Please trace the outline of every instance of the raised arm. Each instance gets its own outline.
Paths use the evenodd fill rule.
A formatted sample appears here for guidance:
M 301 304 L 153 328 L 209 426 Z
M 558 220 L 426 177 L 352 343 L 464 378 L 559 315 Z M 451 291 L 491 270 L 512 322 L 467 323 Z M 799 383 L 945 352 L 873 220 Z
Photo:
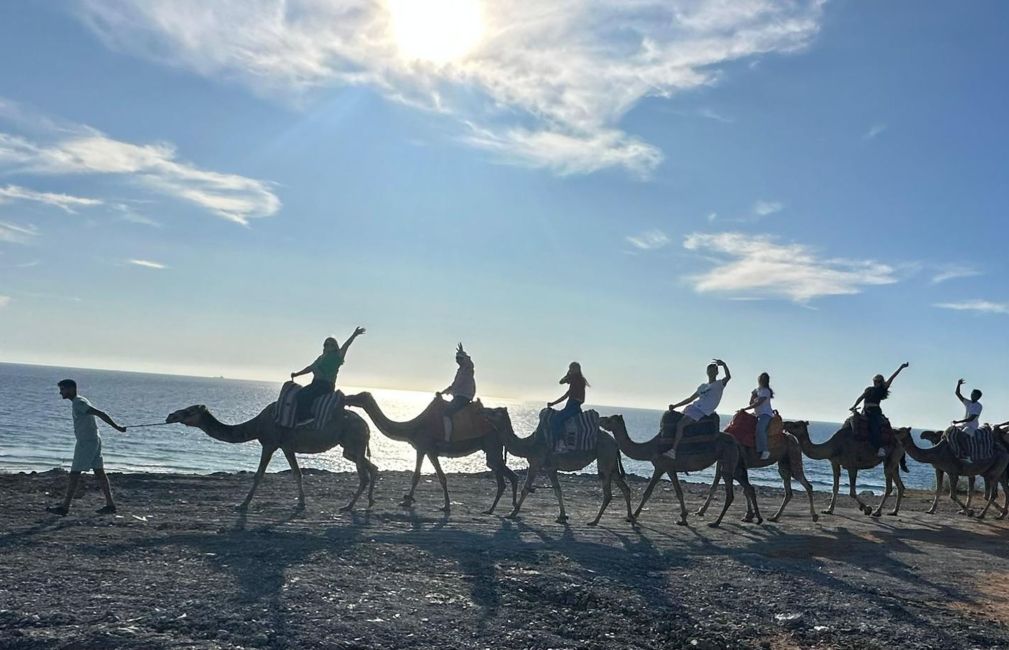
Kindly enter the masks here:
M 725 376 L 722 380 L 723 386 L 727 385 L 727 384 L 731 379 L 731 373 L 727 365 L 723 360 L 719 359 L 715 359 L 714 362 L 724 370 Z
M 901 371 L 909 366 L 909 362 L 904 362 L 890 377 L 885 384 L 888 390 L 895 378 L 899 375 Z
M 120 432 L 124 432 L 128 429 L 119 425 L 112 420 L 111 417 L 104 412 L 93 407 L 89 407 L 87 414 L 97 417 L 109 425 Z
M 965 380 L 961 378 L 957 382 L 955 390 L 955 396 L 962 402 L 966 401 L 961 392 L 961 387 L 965 382 Z
M 691 396 L 674 404 L 669 404 L 669 410 L 674 410 L 680 407 L 688 404 L 694 401 L 700 395 L 695 391 Z
M 341 354 L 345 359 L 349 349 L 351 345 L 358 336 L 366 333 L 365 328 L 360 327 L 356 327 L 352 335 L 349 337 L 341 348 Z

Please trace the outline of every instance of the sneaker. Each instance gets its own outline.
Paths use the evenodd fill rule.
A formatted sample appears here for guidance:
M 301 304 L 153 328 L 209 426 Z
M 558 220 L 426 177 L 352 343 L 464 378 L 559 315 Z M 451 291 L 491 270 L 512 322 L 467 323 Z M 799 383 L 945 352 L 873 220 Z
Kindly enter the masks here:
M 115 505 L 107 505 L 95 511 L 98 515 L 114 514 L 118 511 Z
M 885 458 L 886 456 L 886 451 L 884 448 L 880 448 L 877 452 L 877 457 L 881 458 Z
M 760 460 L 767 460 L 771 457 L 769 451 L 765 451 L 760 454 Z
M 46 512 L 60 516 L 66 516 L 70 510 L 66 507 L 61 505 L 59 506 L 51 506 L 46 508 Z

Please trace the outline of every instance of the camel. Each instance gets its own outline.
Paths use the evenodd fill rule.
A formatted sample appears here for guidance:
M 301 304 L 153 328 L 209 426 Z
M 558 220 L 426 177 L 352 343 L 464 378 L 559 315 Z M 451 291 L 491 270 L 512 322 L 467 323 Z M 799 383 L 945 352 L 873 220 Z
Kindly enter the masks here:
M 273 455 L 278 449 L 283 452 L 291 468 L 298 490 L 298 510 L 305 508 L 305 498 L 301 471 L 296 458 L 297 453 L 312 454 L 323 453 L 339 445 L 343 446 L 345 458 L 355 463 L 359 477 L 358 489 L 348 504 L 340 509 L 341 512 L 351 511 L 364 490 L 368 486 L 368 509 L 374 505 L 373 493 L 379 469 L 369 460 L 369 429 L 367 423 L 357 414 L 347 411 L 340 414 L 322 430 L 299 428 L 292 429 L 279 426 L 274 421 L 275 403 L 268 406 L 253 419 L 237 425 L 223 424 L 212 415 L 205 405 L 196 405 L 176 411 L 167 416 L 166 423 L 180 423 L 186 426 L 199 428 L 212 438 L 230 443 L 242 443 L 257 440 L 262 446 L 261 459 L 249 493 L 238 508 L 243 511 L 247 510 Z
M 738 444 L 732 436 L 724 433 L 717 433 L 709 445 L 704 445 L 703 452 L 693 453 L 681 446 L 675 460 L 662 453 L 671 446 L 671 437 L 665 437 L 660 433 L 647 442 L 639 443 L 630 439 L 622 415 L 601 418 L 601 426 L 614 435 L 620 451 L 631 459 L 651 462 L 654 467 L 654 472 L 638 506 L 633 515 L 635 520 L 663 475 L 668 473 L 680 504 L 680 519 L 678 525 L 687 525 L 687 512 L 677 472 L 699 471 L 716 464 L 716 482 L 725 481 L 726 491 L 725 501 L 718 517 L 709 527 L 718 527 L 734 499 L 733 482 L 740 452 Z M 681 413 L 675 411 L 667 411 L 662 418 L 662 431 L 674 430 Z M 740 477 L 748 500 L 752 498 L 756 512 L 756 517 L 760 518 L 754 491 L 744 472 Z
M 937 467 L 935 468 L 936 480 L 936 492 L 935 497 L 931 506 L 925 513 L 933 515 L 937 507 L 942 489 L 945 472 Z M 943 436 L 944 431 L 926 431 L 921 432 L 921 438 L 928 441 L 934 446 L 938 445 L 941 441 Z M 966 503 L 966 512 L 971 512 L 971 504 L 976 487 L 976 476 L 972 474 L 969 478 L 968 495 Z M 989 487 L 986 483 L 986 495 Z M 966 514 L 962 510 L 959 514 Z
M 1006 475 L 1006 469 L 1009 465 L 1009 455 L 1000 443 L 994 446 L 995 453 L 991 459 L 981 462 L 967 465 L 954 455 L 947 442 L 943 439 L 932 447 L 928 449 L 918 447 L 911 436 L 909 430 L 901 430 L 897 432 L 898 438 L 904 446 L 906 453 L 916 461 L 933 465 L 937 475 L 937 486 L 934 502 L 928 513 L 934 512 L 942 487 L 942 473 L 948 474 L 950 486 L 949 495 L 950 499 L 961 508 L 960 514 L 972 515 L 968 504 L 963 503 L 957 498 L 959 476 L 964 475 L 973 477 L 980 474 L 986 481 L 986 504 L 977 518 L 983 518 L 991 505 L 995 502 L 997 495 L 996 485 L 1001 484 L 1007 493 L 1007 499 L 998 518 L 1003 520 L 1009 512 L 1009 482 Z
M 490 421 L 500 433 L 508 453 L 527 459 L 528 470 L 521 494 L 507 518 L 516 519 L 526 496 L 533 491 L 533 482 L 541 470 L 547 473 L 559 504 L 559 514 L 555 521 L 561 523 L 568 521 L 557 471 L 571 472 L 583 469 L 594 461 L 597 463 L 597 470 L 603 489 L 603 499 L 596 517 L 586 525 L 596 526 L 612 499 L 612 482 L 616 482 L 624 497 L 627 511 L 626 521 L 633 523 L 634 519 L 631 513 L 630 489 L 626 482 L 619 449 L 613 438 L 601 430 L 597 432 L 597 444 L 594 450 L 557 453 L 549 451 L 546 439 L 539 428 L 529 437 L 519 438 L 514 432 L 507 409 L 493 409 L 489 416 Z
M 439 462 L 439 457 L 462 457 L 481 451 L 485 452 L 487 465 L 493 473 L 497 483 L 497 492 L 492 504 L 483 514 L 493 514 L 505 489 L 505 477 L 511 484 L 514 504 L 517 492 L 517 475 L 507 467 L 504 458 L 504 446 L 496 430 L 486 420 L 487 409 L 478 401 L 468 409 L 481 409 L 472 420 L 481 430 L 477 435 L 458 441 L 445 442 L 445 426 L 442 414 L 446 403 L 439 396 L 420 414 L 412 420 L 401 422 L 391 420 L 381 410 L 371 393 L 364 392 L 346 397 L 347 405 L 361 408 L 366 412 L 380 432 L 391 439 L 408 443 L 416 450 L 416 463 L 409 492 L 405 494 L 401 503 L 402 507 L 412 507 L 415 501 L 414 494 L 420 479 L 423 460 L 426 456 L 434 468 L 443 491 L 444 504 L 440 511 L 450 513 L 450 503 L 446 476 Z
M 748 483 L 748 470 L 766 467 L 776 463 L 784 488 L 784 496 L 778 511 L 768 519 L 772 522 L 777 522 L 793 495 L 791 480 L 797 480 L 806 491 L 808 496 L 810 513 L 813 522 L 819 521 L 815 509 L 812 485 L 805 476 L 802 458 L 802 450 L 796 437 L 788 433 L 782 433 L 785 445 L 771 445 L 769 459 L 761 459 L 754 449 L 739 444 L 739 460 L 736 471 L 736 480 L 742 484 Z M 713 499 L 719 480 L 717 475 L 711 485 L 705 502 L 697 512 L 697 516 L 703 516 Z M 758 525 L 762 521 L 759 516 L 759 510 L 752 506 L 748 495 L 747 502 L 747 512 L 742 521 L 751 522 L 756 516 Z M 742 479 L 746 474 L 746 482 Z
M 820 444 L 812 443 L 808 429 L 809 421 L 785 421 L 784 430 L 798 439 L 803 453 L 813 460 L 829 460 L 833 470 L 833 483 L 832 496 L 828 507 L 822 513 L 833 514 L 839 490 L 841 467 L 848 469 L 850 497 L 855 500 L 863 513 L 878 518 L 896 483 L 897 491 L 895 507 L 887 515 L 894 516 L 898 515 L 904 492 L 904 485 L 899 471 L 907 471 L 903 448 L 898 437 L 884 458 L 880 458 L 875 450 L 867 441 L 856 439 L 851 431 L 852 419 L 848 420 L 829 440 Z M 886 483 L 885 492 L 881 501 L 875 509 L 862 501 L 855 488 L 858 470 L 872 468 L 883 462 Z M 910 433 L 910 428 L 905 428 L 906 433 Z

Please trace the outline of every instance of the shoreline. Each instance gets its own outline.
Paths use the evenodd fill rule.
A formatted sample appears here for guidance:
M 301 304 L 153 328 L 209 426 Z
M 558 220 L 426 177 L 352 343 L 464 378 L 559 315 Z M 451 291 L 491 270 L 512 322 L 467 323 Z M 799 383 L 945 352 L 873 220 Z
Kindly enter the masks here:
M 0 551 L 0 647 L 20 649 L 49 647 L 192 648 L 585 648 L 720 648 L 899 647 L 903 649 L 1009 647 L 1006 540 L 1009 522 L 967 519 L 954 513 L 946 498 L 935 515 L 924 514 L 932 495 L 908 491 L 899 516 L 872 518 L 855 511 L 846 495 L 839 498 L 835 514 L 811 521 L 805 496 L 797 493 L 778 524 L 741 524 L 744 506 L 740 489 L 720 529 L 707 527 L 721 503 L 721 490 L 707 517 L 690 516 L 687 527 L 674 524 L 675 498 L 668 482 L 659 486 L 635 527 L 625 521 L 619 490 L 597 528 L 584 525 L 598 510 L 602 491 L 595 476 L 564 475 L 561 479 L 570 524 L 556 524 L 557 499 L 542 478 L 515 521 L 506 519 L 507 503 L 494 515 L 481 514 L 494 495 L 492 479 L 479 475 L 450 475 L 451 514 L 439 513 L 441 485 L 431 476 L 421 480 L 414 509 L 402 509 L 397 502 L 409 485 L 408 472 L 383 472 L 371 511 L 339 512 L 357 485 L 356 475 L 323 471 L 305 472 L 306 509 L 296 511 L 294 481 L 280 473 L 266 476 L 247 514 L 234 509 L 252 483 L 248 473 L 207 475 L 111 474 L 120 512 L 111 517 L 93 514 L 103 502 L 91 477 L 68 517 L 58 518 L 42 511 L 66 489 L 66 475 L 52 471 L 42 474 L 0 474 Z M 777 509 L 781 489 L 757 490 L 765 518 Z M 703 500 L 704 486 L 684 483 L 687 508 L 693 513 Z M 631 478 L 632 506 L 636 507 L 645 481 Z M 828 501 L 818 494 L 817 510 Z

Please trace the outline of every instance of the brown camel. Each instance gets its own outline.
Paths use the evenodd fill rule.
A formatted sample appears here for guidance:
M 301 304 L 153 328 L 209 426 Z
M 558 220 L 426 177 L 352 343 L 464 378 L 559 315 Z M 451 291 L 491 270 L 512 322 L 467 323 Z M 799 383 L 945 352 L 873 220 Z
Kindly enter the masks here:
M 663 453 L 671 447 L 673 439 L 660 433 L 647 442 L 639 443 L 630 439 L 622 416 L 617 415 L 601 418 L 601 426 L 613 434 L 621 452 L 634 460 L 649 461 L 653 464 L 654 472 L 638 506 L 633 515 L 636 519 L 664 473 L 669 476 L 680 504 L 680 516 L 679 525 L 687 525 L 687 512 L 677 472 L 699 471 L 716 464 L 716 482 L 725 481 L 726 491 L 725 502 L 717 519 L 707 525 L 711 527 L 718 527 L 734 499 L 733 486 L 734 476 L 739 459 L 739 446 L 733 437 L 724 433 L 717 433 L 709 444 L 699 445 L 702 449 L 696 452 L 692 451 L 695 447 L 681 445 L 676 460 L 669 457 Z M 676 411 L 666 411 L 662 418 L 661 431 L 673 431 L 681 414 Z M 741 476 L 743 487 L 748 499 L 752 499 L 759 518 L 754 491 L 744 472 Z
M 445 442 L 445 426 L 442 414 L 447 403 L 440 397 L 436 397 L 424 411 L 412 420 L 401 422 L 391 420 L 384 414 L 370 393 L 363 392 L 356 395 L 347 396 L 346 404 L 363 409 L 382 433 L 391 439 L 408 443 L 416 450 L 416 464 L 409 492 L 403 496 L 402 507 L 411 507 L 415 501 L 414 494 L 420 479 L 423 460 L 427 456 L 436 472 L 444 494 L 444 505 L 440 510 L 450 513 L 450 501 L 447 486 L 447 479 L 439 461 L 439 457 L 462 457 L 481 451 L 485 452 L 487 465 L 492 471 L 497 483 L 497 492 L 492 504 L 483 514 L 493 513 L 505 489 L 505 477 L 511 484 L 514 504 L 516 499 L 518 478 L 507 466 L 504 459 L 504 445 L 496 430 L 486 419 L 487 409 L 478 401 L 465 410 L 476 409 L 475 415 L 467 421 L 478 430 L 456 431 L 462 439 Z
M 613 438 L 601 430 L 597 432 L 596 448 L 591 450 L 566 452 L 549 452 L 548 445 L 541 429 L 544 425 L 541 412 L 540 427 L 533 434 L 525 438 L 519 438 L 514 432 L 507 410 L 502 408 L 489 413 L 489 419 L 499 432 L 509 453 L 526 459 L 529 467 L 524 485 L 518 500 L 508 518 L 515 519 L 526 497 L 533 489 L 533 482 L 541 470 L 548 474 L 561 511 L 556 520 L 560 524 L 568 521 L 558 475 L 559 471 L 569 472 L 582 470 L 595 460 L 603 491 L 603 499 L 596 517 L 587 525 L 596 526 L 612 499 L 612 482 L 616 482 L 624 497 L 627 511 L 626 521 L 634 522 L 631 512 L 629 485 L 627 485 L 618 447 Z
M 273 455 L 278 449 L 283 452 L 291 468 L 298 490 L 298 509 L 304 509 L 305 501 L 301 471 L 295 454 L 314 454 L 326 452 L 338 445 L 343 445 L 343 456 L 356 464 L 360 482 L 358 489 L 348 504 L 339 511 L 350 511 L 368 486 L 368 509 L 374 504 L 373 492 L 379 470 L 369 459 L 369 429 L 367 423 L 357 414 L 347 411 L 340 413 L 322 430 L 299 428 L 292 429 L 278 426 L 274 420 L 275 402 L 251 420 L 237 425 L 226 425 L 217 420 L 204 405 L 196 405 L 173 412 L 166 419 L 166 423 L 181 423 L 186 426 L 199 428 L 212 438 L 230 443 L 241 443 L 257 440 L 262 445 L 261 460 L 248 495 L 238 508 L 243 511 L 247 509 Z
M 786 421 L 783 428 L 798 439 L 803 453 L 813 460 L 829 460 L 833 470 L 833 488 L 830 503 L 824 514 L 833 514 L 839 489 L 841 467 L 848 469 L 849 483 L 849 493 L 864 513 L 878 518 L 896 483 L 897 492 L 895 507 L 887 514 L 894 516 L 898 514 L 904 491 L 904 485 L 899 471 L 907 471 L 904 456 L 904 450 L 898 438 L 887 450 L 887 455 L 883 458 L 879 457 L 876 450 L 867 441 L 856 439 L 851 430 L 852 422 L 851 418 L 826 442 L 819 444 L 812 443 L 808 429 L 809 421 Z M 862 501 L 855 488 L 858 470 L 871 468 L 884 463 L 886 486 L 883 498 L 875 509 Z
M 772 522 L 777 522 L 793 495 L 791 480 L 797 480 L 807 492 L 811 518 L 815 522 L 819 519 L 814 506 L 813 488 L 804 473 L 801 448 L 797 439 L 789 433 L 782 433 L 783 444 L 775 444 L 771 439 L 769 459 L 761 459 L 755 449 L 739 445 L 740 454 L 735 476 L 736 480 L 744 485 L 748 483 L 748 470 L 766 467 L 776 463 L 779 474 L 783 482 L 784 496 L 778 511 L 768 519 Z M 703 516 L 713 499 L 719 480 L 717 476 L 711 485 L 705 502 L 697 512 L 698 516 Z M 761 523 L 758 509 L 752 505 L 747 493 L 747 512 L 742 521 L 751 522 L 756 516 L 757 524 Z
M 972 515 L 969 505 L 961 502 L 957 496 L 959 476 L 982 476 L 989 487 L 986 491 L 986 504 L 977 518 L 983 518 L 997 496 L 996 484 L 1000 484 L 1007 493 L 1007 500 L 998 518 L 1003 519 L 1009 511 L 1009 483 L 1006 476 L 1006 469 L 1009 465 L 1009 455 L 999 443 L 994 446 L 994 454 L 991 459 L 967 465 L 954 455 L 945 439 L 940 440 L 939 444 L 927 449 L 918 447 L 911 436 L 909 430 L 902 429 L 897 432 L 898 437 L 903 445 L 907 454 L 916 461 L 933 465 L 937 473 L 937 488 L 935 500 L 938 500 L 942 484 L 940 470 L 949 476 L 950 489 L 949 494 L 951 500 L 961 508 L 961 514 Z M 935 504 L 928 512 L 934 512 Z
M 945 472 L 937 467 L 935 468 L 936 480 L 936 493 L 931 507 L 927 510 L 927 514 L 933 514 L 936 510 L 942 490 Z M 943 431 L 922 431 L 921 438 L 928 441 L 934 446 L 938 445 L 943 437 Z M 966 503 L 966 512 L 971 512 L 971 504 L 976 487 L 976 476 L 972 474 L 969 478 L 968 495 Z M 989 487 L 986 482 L 986 495 Z M 959 514 L 966 514 L 962 510 Z

